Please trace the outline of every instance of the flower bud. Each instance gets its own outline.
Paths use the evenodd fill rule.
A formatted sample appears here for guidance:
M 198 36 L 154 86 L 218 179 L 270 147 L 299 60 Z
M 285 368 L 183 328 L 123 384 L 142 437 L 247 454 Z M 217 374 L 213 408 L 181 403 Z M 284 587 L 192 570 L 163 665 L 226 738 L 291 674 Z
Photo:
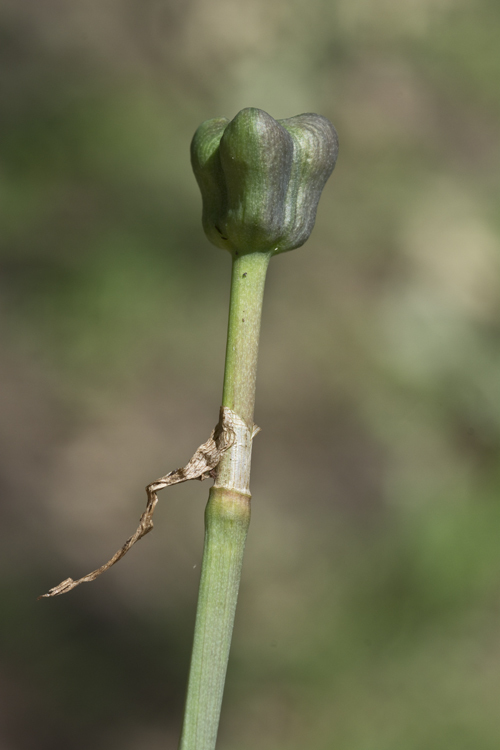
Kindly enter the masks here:
M 277 121 L 265 112 L 255 108 L 248 108 L 239 112 L 230 123 L 225 117 L 206 121 L 196 131 L 191 146 L 191 154 L 193 170 L 202 194 L 203 206 L 203 228 L 208 238 L 213 244 L 239 255 L 257 251 L 279 253 L 299 247 L 307 240 L 313 228 L 321 192 L 335 165 L 338 151 L 338 139 L 333 125 L 324 117 L 314 114 L 305 114 Z

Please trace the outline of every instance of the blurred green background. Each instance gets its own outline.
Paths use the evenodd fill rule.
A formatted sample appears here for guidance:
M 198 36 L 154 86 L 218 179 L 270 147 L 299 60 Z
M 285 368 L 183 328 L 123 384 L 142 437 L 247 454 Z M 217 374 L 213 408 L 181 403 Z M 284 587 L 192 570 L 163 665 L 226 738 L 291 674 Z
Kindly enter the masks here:
M 305 247 L 272 260 L 266 295 L 255 421 L 263 428 L 253 448 L 253 511 L 220 732 L 219 750 L 497 750 L 500 745 L 500 224 L 498 211 L 500 111 L 500 4 L 495 0 L 249 0 L 245 4 L 229 0 L 3 0 L 0 10 L 1 413 L 0 742 L 1 750 L 174 750 L 177 746 L 193 628 L 208 484 L 191 483 L 161 493 L 153 532 L 104 577 L 61 598 L 36 602 L 35 597 L 68 576 L 79 577 L 105 561 L 133 531 L 145 505 L 145 484 L 185 463 L 216 423 L 221 395 L 230 271 L 230 256 L 208 244 L 201 230 L 201 202 L 189 163 L 189 142 L 200 121 L 256 105 L 279 119 L 312 110 L 332 119 L 341 141 L 338 165 L 321 199 L 315 231 Z

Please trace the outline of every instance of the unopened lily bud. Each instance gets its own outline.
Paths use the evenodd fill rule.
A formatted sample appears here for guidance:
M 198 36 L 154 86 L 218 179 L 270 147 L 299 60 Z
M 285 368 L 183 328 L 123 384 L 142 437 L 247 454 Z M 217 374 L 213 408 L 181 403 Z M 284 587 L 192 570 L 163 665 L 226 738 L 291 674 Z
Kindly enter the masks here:
M 203 228 L 209 240 L 217 246 L 238 254 L 260 251 L 279 253 L 299 247 L 307 240 L 313 228 L 318 204 L 323 188 L 335 165 L 338 152 L 338 138 L 333 125 L 324 117 L 314 114 L 305 114 L 277 121 L 265 112 L 255 108 L 243 109 L 230 123 L 225 117 L 206 121 L 196 131 L 191 146 L 191 154 L 193 170 L 201 191 L 203 203 Z

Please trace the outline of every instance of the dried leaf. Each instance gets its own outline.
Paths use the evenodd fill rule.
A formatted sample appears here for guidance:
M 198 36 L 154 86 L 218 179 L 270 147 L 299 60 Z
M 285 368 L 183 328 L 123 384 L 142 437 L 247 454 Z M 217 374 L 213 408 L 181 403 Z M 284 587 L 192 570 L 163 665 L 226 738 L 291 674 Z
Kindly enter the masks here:
M 169 486 L 194 479 L 202 480 L 215 476 L 214 472 L 223 455 L 233 444 L 235 440 L 235 433 L 234 426 L 242 420 L 236 413 L 226 407 L 221 407 L 219 421 L 207 441 L 198 448 L 186 466 L 170 472 L 146 487 L 148 498 L 146 508 L 140 519 L 139 526 L 135 532 L 114 555 L 110 560 L 100 567 L 82 578 L 75 580 L 69 577 L 37 599 L 54 597 L 68 592 L 82 583 L 93 581 L 119 561 L 130 549 L 135 543 L 152 530 L 153 526 L 152 518 L 158 501 L 157 492 Z M 254 427 L 254 435 L 258 429 Z

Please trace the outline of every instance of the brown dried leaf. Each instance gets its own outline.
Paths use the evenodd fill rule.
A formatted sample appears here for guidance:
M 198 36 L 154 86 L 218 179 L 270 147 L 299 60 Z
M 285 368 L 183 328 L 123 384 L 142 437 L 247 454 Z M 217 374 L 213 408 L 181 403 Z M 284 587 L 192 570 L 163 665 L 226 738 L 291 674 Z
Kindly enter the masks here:
M 148 498 L 146 508 L 140 519 L 139 526 L 135 532 L 114 555 L 110 560 L 100 567 L 82 578 L 75 580 L 71 578 L 66 579 L 37 599 L 54 597 L 68 592 L 82 583 L 93 581 L 119 561 L 130 549 L 135 543 L 152 530 L 153 526 L 152 518 L 158 501 L 157 492 L 169 486 L 194 479 L 202 480 L 214 476 L 214 472 L 223 455 L 233 444 L 235 440 L 234 424 L 241 420 L 234 412 L 226 407 L 221 407 L 219 421 L 207 441 L 198 448 L 186 466 L 169 473 L 147 486 L 146 490 Z

